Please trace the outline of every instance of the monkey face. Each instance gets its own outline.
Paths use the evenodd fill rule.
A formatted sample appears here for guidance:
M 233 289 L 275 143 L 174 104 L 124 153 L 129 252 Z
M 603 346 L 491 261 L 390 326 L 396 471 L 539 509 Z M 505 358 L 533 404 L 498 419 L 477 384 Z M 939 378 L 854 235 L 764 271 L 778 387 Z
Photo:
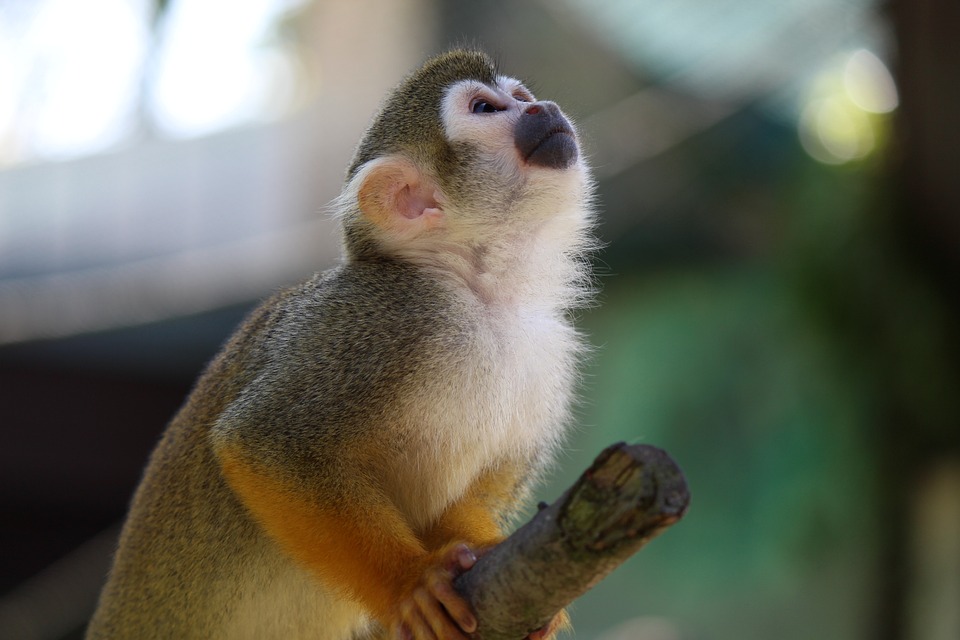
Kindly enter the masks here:
M 468 205 L 482 205 L 483 214 L 474 206 L 470 216 L 489 216 L 491 211 L 519 213 L 524 209 L 548 210 L 543 199 L 552 201 L 576 198 L 584 192 L 586 168 L 582 161 L 576 131 L 570 120 L 554 102 L 538 100 L 519 80 L 498 75 L 493 83 L 484 83 L 470 79 L 458 81 L 449 86 L 443 96 L 440 113 L 444 136 L 448 142 L 450 157 L 444 159 L 437 172 L 445 190 L 454 198 Z
M 453 84 L 445 94 L 442 105 L 441 116 L 446 137 L 453 144 L 459 143 L 474 147 L 483 153 L 497 155 L 509 165 L 508 155 L 521 170 L 524 166 L 559 170 L 571 167 L 579 158 L 578 143 L 574 127 L 554 102 L 538 101 L 519 80 L 499 75 L 495 84 L 489 85 L 473 80 L 466 80 Z

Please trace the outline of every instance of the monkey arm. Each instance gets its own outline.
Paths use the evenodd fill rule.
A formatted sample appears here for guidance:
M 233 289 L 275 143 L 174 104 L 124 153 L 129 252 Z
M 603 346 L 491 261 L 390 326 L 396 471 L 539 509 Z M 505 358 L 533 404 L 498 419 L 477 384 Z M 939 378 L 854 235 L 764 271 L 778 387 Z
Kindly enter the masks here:
M 224 477 L 229 485 L 272 539 L 292 558 L 319 578 L 325 585 L 363 604 L 377 619 L 389 619 L 398 602 L 405 597 L 436 558 L 422 545 L 399 512 L 382 493 L 355 480 L 339 490 L 342 500 L 326 491 L 321 494 L 277 479 L 274 475 L 245 460 L 234 448 L 226 447 L 218 451 Z
M 438 549 L 452 542 L 463 541 L 475 548 L 482 549 L 499 543 L 504 537 L 498 516 L 517 502 L 516 487 L 517 474 L 501 469 L 495 471 L 488 470 L 479 477 L 458 500 L 448 507 L 440 517 L 424 532 L 423 539 L 428 549 Z
M 233 450 L 220 448 L 219 455 L 225 479 L 265 530 L 283 550 L 337 593 L 359 603 L 391 630 L 415 639 L 440 637 L 463 640 L 476 628 L 476 620 L 468 604 L 452 587 L 452 581 L 458 574 L 472 566 L 476 559 L 472 552 L 461 544 L 453 543 L 434 550 L 427 550 L 413 532 L 397 508 L 375 487 L 356 482 L 338 490 L 339 500 L 319 499 L 315 492 L 290 486 L 244 460 Z
M 504 537 L 497 522 L 488 509 L 474 502 L 461 500 L 450 507 L 423 535 L 424 544 L 430 549 L 439 549 L 452 542 L 461 541 L 476 549 L 482 549 L 499 543 Z

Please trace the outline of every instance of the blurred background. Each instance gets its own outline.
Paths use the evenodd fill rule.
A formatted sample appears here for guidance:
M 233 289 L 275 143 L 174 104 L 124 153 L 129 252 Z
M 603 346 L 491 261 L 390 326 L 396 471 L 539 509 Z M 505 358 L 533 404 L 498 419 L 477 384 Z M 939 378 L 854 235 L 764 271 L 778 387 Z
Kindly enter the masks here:
M 587 372 L 577 431 L 542 499 L 553 500 L 605 446 L 620 439 L 668 448 L 687 473 L 694 499 L 687 517 L 573 606 L 577 638 L 611 640 L 809 639 L 956 640 L 960 637 L 960 50 L 960 4 L 952 0 L 551 0 L 527 1 L 382 0 L 3 0 L 0 14 L 0 639 L 79 639 L 102 581 L 121 518 L 150 449 L 203 366 L 251 306 L 275 289 L 337 263 L 339 239 L 323 207 L 338 193 L 351 151 L 385 91 L 425 57 L 460 42 L 479 44 L 497 55 L 505 72 L 528 80 L 539 97 L 554 99 L 580 124 L 598 181 L 605 249 L 595 261 L 603 290 L 598 305 L 577 318 L 598 347 Z

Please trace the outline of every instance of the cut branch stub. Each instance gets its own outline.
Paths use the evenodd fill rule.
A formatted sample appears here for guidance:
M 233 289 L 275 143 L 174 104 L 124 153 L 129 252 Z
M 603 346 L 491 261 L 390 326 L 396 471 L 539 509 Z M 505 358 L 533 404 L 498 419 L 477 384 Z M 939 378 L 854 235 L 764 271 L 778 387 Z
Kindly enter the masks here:
M 568 546 L 597 551 L 642 539 L 646 542 L 662 529 L 678 520 L 683 515 L 689 500 L 687 486 L 681 471 L 665 452 L 654 447 L 638 445 L 632 447 L 621 443 L 607 448 L 568 492 L 560 509 L 558 525 L 566 535 Z
M 457 580 L 456 586 L 472 604 L 480 623 L 475 638 L 485 640 L 518 640 L 545 624 L 561 609 L 588 590 L 654 537 L 682 517 L 689 503 L 689 493 L 682 473 L 674 461 L 662 450 L 650 446 L 619 443 L 605 449 L 591 466 L 561 498 L 543 509 L 529 522 L 479 560 L 475 567 Z

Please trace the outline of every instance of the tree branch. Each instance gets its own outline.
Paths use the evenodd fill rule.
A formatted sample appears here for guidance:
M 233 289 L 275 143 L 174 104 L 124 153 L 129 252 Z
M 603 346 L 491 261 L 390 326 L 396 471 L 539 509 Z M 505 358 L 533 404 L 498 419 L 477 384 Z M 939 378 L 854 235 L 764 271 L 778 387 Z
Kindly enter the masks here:
M 664 451 L 650 446 L 619 443 L 605 449 L 571 488 L 553 504 L 542 508 L 532 520 L 482 557 L 472 569 L 457 579 L 456 586 L 472 605 L 480 623 L 474 637 L 480 640 L 517 640 L 548 623 L 557 612 L 591 588 L 653 538 L 683 517 L 689 501 L 689 492 L 682 471 Z

